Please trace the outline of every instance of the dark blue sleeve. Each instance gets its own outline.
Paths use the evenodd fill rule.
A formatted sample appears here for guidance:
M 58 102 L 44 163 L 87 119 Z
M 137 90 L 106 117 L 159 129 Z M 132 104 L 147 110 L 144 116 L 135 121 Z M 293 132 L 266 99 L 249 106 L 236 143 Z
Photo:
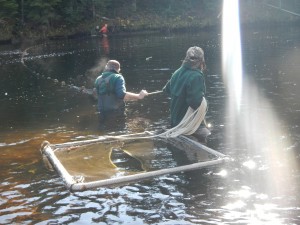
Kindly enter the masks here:
M 123 76 L 119 76 L 117 80 L 116 79 L 115 88 L 115 93 L 118 98 L 123 99 L 125 97 L 126 93 L 125 81 Z

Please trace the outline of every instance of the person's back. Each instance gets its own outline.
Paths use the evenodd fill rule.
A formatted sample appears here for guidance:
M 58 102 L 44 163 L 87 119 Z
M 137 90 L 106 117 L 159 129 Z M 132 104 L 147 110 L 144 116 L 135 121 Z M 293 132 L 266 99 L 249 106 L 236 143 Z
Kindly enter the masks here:
M 189 106 L 195 110 L 199 107 L 205 94 L 206 90 L 204 79 L 204 74 L 203 76 L 202 70 L 205 66 L 204 61 L 204 53 L 202 49 L 198 47 L 192 47 L 187 51 L 187 55 L 180 68 L 174 72 L 174 73 L 163 89 L 164 92 L 168 93 L 171 97 L 171 103 L 170 107 L 171 115 L 171 126 L 173 127 L 180 123 L 186 112 Z
M 148 94 L 147 91 L 143 90 L 138 94 L 127 92 L 126 90 L 124 77 L 120 73 L 120 63 L 115 60 L 109 60 L 107 64 L 103 73 L 96 79 L 95 83 L 95 87 L 94 89 L 98 97 L 98 110 L 100 114 L 100 119 L 105 120 L 113 115 L 120 115 L 120 114 L 124 115 L 125 101 L 132 100 L 137 100 L 142 99 Z
M 95 82 L 95 87 L 97 91 L 98 101 L 98 109 L 100 113 L 101 113 L 118 110 L 123 109 L 125 105 L 124 100 L 123 101 L 124 96 L 122 88 L 123 79 L 122 76 L 113 71 L 107 71 L 102 73 L 102 75 L 97 78 Z M 121 88 L 119 87 L 117 86 L 121 86 Z
M 123 76 L 119 74 L 120 66 L 119 62 L 114 60 L 110 60 L 107 64 L 103 73 L 96 79 L 95 84 L 95 88 L 97 93 L 98 99 L 98 111 L 101 113 L 106 113 L 114 111 L 123 110 L 125 105 L 124 98 L 126 94 L 125 82 Z

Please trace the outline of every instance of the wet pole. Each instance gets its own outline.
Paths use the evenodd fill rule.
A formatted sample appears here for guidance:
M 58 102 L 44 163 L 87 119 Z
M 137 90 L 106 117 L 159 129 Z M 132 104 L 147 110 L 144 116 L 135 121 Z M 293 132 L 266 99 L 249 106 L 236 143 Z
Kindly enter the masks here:
M 148 93 L 148 95 L 152 95 L 162 93 L 164 91 L 154 91 L 156 92 L 152 92 Z

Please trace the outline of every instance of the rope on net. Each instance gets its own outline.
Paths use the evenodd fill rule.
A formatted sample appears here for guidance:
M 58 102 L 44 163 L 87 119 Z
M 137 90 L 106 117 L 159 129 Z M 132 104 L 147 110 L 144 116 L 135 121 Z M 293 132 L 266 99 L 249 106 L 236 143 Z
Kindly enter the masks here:
M 191 135 L 192 134 L 197 130 L 204 119 L 207 111 L 207 102 L 204 96 L 200 106 L 195 110 L 193 110 L 190 106 L 188 109 L 184 117 L 178 125 L 168 130 L 163 133 L 158 135 L 160 137 L 165 138 L 176 137 L 183 134 L 187 135 Z

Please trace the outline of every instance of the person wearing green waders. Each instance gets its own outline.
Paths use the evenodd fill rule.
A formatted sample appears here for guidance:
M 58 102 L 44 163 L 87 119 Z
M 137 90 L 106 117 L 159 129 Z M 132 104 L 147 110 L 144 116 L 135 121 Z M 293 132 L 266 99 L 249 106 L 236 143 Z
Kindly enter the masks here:
M 163 89 L 163 93 L 164 92 L 171 96 L 170 110 L 171 116 L 171 126 L 174 127 L 180 123 L 187 111 L 189 107 L 195 110 L 199 107 L 206 92 L 205 80 L 204 76 L 203 71 L 206 67 L 204 55 L 204 51 L 199 47 L 195 46 L 189 48 L 186 53 L 186 56 L 182 64 L 172 75 L 170 80 L 166 84 Z M 193 135 L 197 137 L 204 136 L 208 136 L 210 133 L 206 127 L 201 125 L 198 129 Z
M 114 115 L 124 115 L 125 101 L 135 100 L 139 100 L 143 98 L 148 95 L 147 90 L 141 90 L 139 94 L 136 94 L 131 92 L 127 92 L 126 89 L 124 77 L 120 73 L 120 63 L 115 60 L 109 60 L 107 63 L 103 72 L 95 81 L 94 94 L 97 95 L 98 101 L 98 110 L 100 114 L 100 122 L 103 122 Z

